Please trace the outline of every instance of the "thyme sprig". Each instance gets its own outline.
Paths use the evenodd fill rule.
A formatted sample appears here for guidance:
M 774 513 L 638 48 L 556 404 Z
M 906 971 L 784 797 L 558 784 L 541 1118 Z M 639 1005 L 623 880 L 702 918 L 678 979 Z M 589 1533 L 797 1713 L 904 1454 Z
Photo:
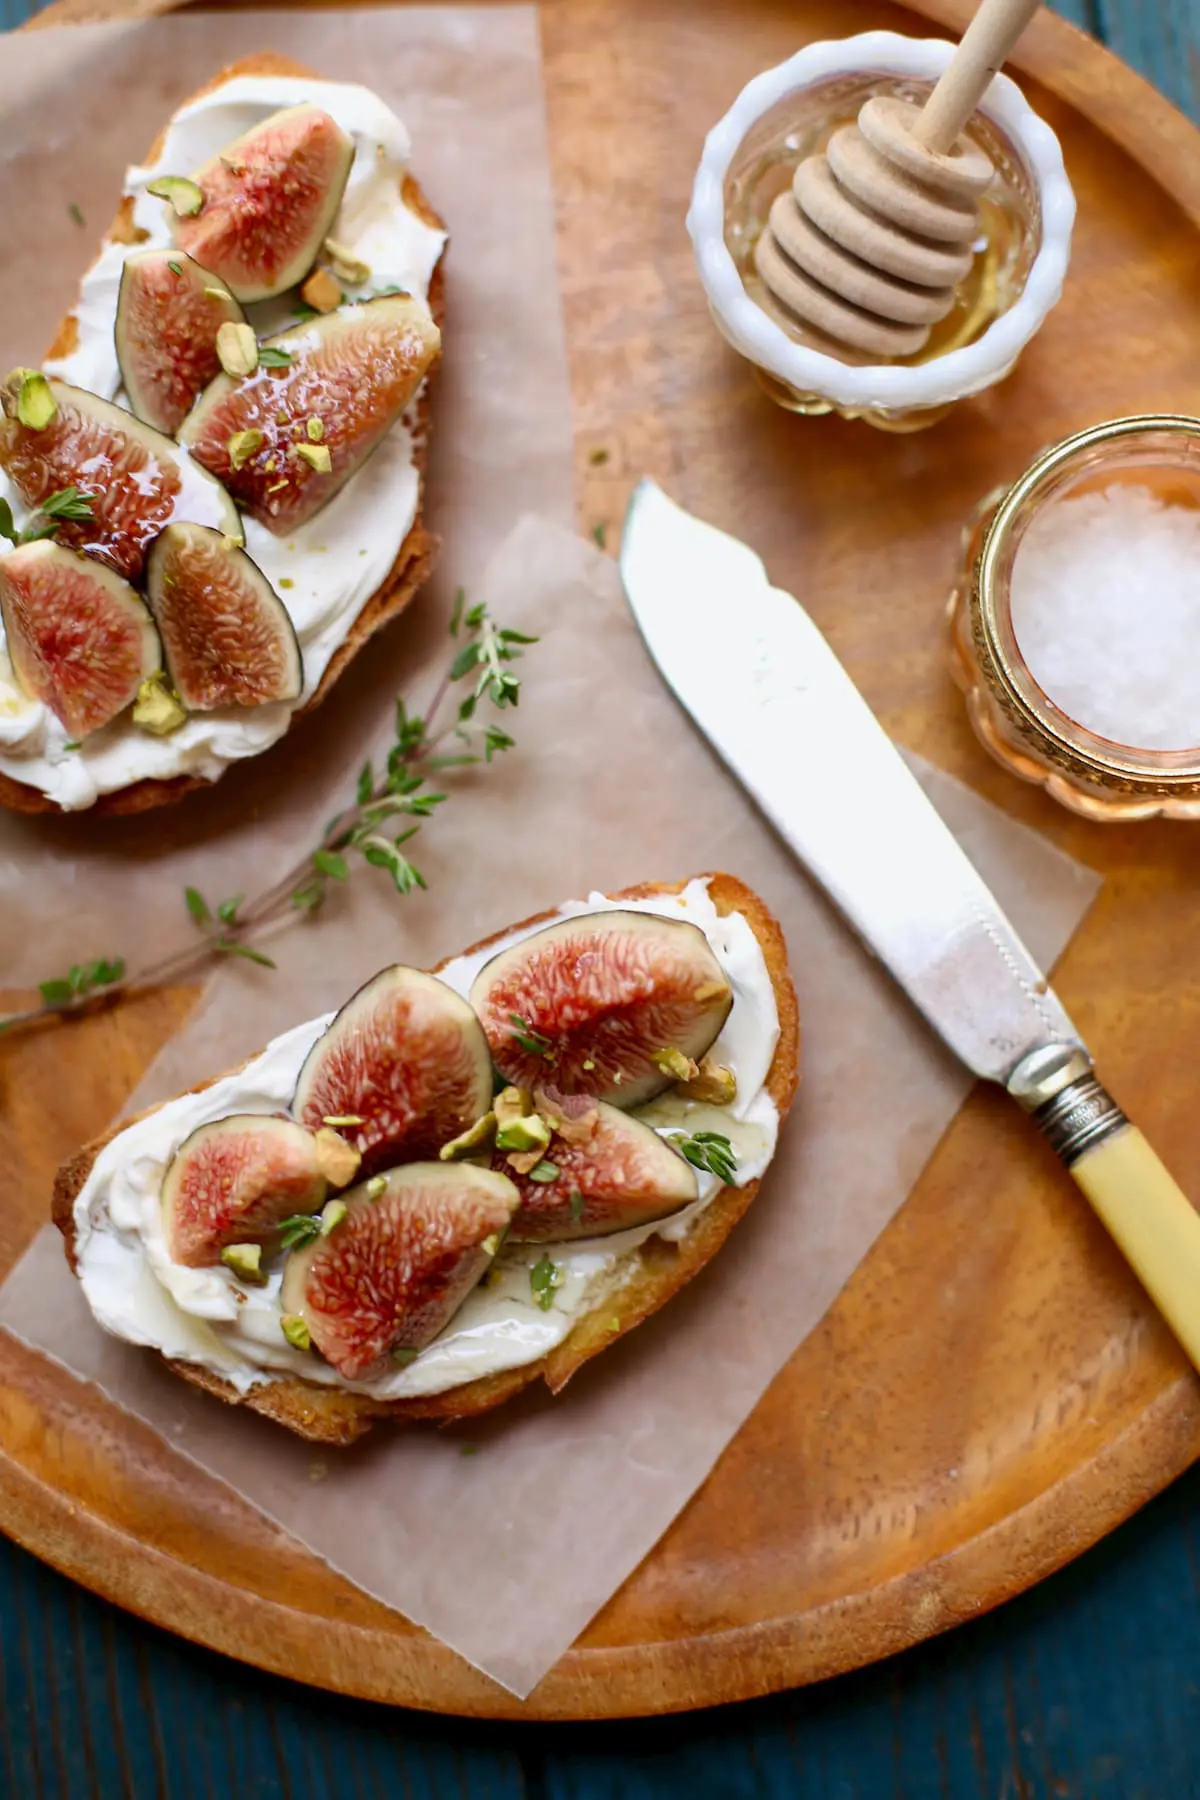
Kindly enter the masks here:
M 364 863 L 387 871 L 399 896 L 428 885 L 408 850 L 414 837 L 450 796 L 432 785 L 447 770 L 492 762 L 497 754 L 514 747 L 514 739 L 491 720 L 477 717 L 481 705 L 501 711 L 518 705 L 520 685 L 510 666 L 536 638 L 495 626 L 483 604 L 467 609 L 460 589 L 449 629 L 457 647 L 425 710 L 414 713 L 403 695 L 397 697 L 392 741 L 380 766 L 370 759 L 360 769 L 352 801 L 331 818 L 316 845 L 269 887 L 249 900 L 243 892 L 214 902 L 193 886 L 184 890 L 183 902 L 199 934 L 195 943 L 145 968 L 128 972 L 121 957 L 74 965 L 65 976 L 39 983 L 41 1004 L 0 1018 L 0 1032 L 56 1015 L 70 1015 L 139 991 L 193 978 L 211 965 L 234 955 L 271 970 L 276 964 L 258 945 L 263 935 L 293 915 L 314 915 L 324 906 L 332 888 L 349 880 L 355 867 Z
M 691 1135 L 673 1133 L 669 1136 L 682 1156 L 696 1168 L 715 1174 L 726 1185 L 732 1185 L 738 1165 L 736 1153 L 728 1137 L 719 1133 L 702 1131 Z
M 0 496 L 0 535 L 15 546 L 55 535 L 61 523 L 66 521 L 75 522 L 90 521 L 93 517 L 90 494 L 71 485 L 48 496 L 35 511 L 21 531 L 17 530 L 9 502 Z

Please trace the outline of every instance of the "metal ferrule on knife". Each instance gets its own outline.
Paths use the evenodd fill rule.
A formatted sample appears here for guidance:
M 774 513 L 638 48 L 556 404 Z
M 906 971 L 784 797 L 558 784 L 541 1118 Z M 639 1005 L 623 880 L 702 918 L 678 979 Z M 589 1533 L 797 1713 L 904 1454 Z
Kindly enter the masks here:
M 1066 1167 L 1070 1168 L 1077 1158 L 1129 1124 L 1128 1118 L 1095 1076 L 1090 1056 L 1076 1044 L 1052 1044 L 1037 1049 L 1021 1060 L 1007 1081 L 1007 1091 L 1032 1118 Z

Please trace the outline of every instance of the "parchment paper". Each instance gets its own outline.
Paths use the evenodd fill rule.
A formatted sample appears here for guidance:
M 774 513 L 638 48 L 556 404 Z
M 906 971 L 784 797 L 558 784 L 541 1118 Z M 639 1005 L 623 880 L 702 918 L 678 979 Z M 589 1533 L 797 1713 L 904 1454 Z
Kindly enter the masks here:
M 189 883 L 216 897 L 257 888 L 256 870 L 286 867 L 343 798 L 361 758 L 387 727 L 405 649 L 438 633 L 455 586 L 471 587 L 520 512 L 533 509 L 567 524 L 573 519 L 570 404 L 562 329 L 536 12 L 533 7 L 484 5 L 193 14 L 134 24 L 82 26 L 0 37 L 0 359 L 0 369 L 39 359 L 116 209 L 126 165 L 142 159 L 173 109 L 229 61 L 273 48 L 329 77 L 364 82 L 391 105 L 411 130 L 414 171 L 451 228 L 444 363 L 434 391 L 427 522 L 446 542 L 439 572 L 405 617 L 372 642 L 319 711 L 264 756 L 232 768 L 213 789 L 172 808 L 133 818 L 0 816 L 0 989 L 62 974 L 70 963 L 121 954 L 138 967 L 154 962 L 195 937 L 181 898 Z
M 520 747 L 451 802 L 438 824 L 439 870 L 430 892 L 397 904 L 382 883 L 354 880 L 342 915 L 278 939 L 279 975 L 225 971 L 212 982 L 203 1010 L 157 1062 L 134 1103 L 180 1089 L 260 1045 L 269 1034 L 343 998 L 384 961 L 432 962 L 490 931 L 573 894 L 724 867 L 754 885 L 783 922 L 800 999 L 804 1041 L 801 1095 L 757 1202 L 714 1263 L 654 1320 L 582 1373 L 560 1399 L 524 1398 L 467 1431 L 380 1433 L 351 1453 L 323 1453 L 326 1478 L 312 1482 L 313 1449 L 176 1383 L 148 1356 L 105 1337 L 87 1313 L 52 1230 L 43 1235 L 0 1293 L 0 1322 L 103 1388 L 361 1586 L 430 1629 L 511 1691 L 525 1696 L 649 1550 L 701 1481 L 777 1372 L 823 1314 L 905 1196 L 967 1090 L 969 1079 L 826 905 L 676 707 L 647 659 L 623 602 L 614 564 L 570 533 L 528 518 L 504 546 L 483 587 L 497 618 L 542 637 L 530 654 L 515 730 Z M 1052 964 L 1095 893 L 1095 877 L 943 775 L 922 765 L 928 790 L 1043 962 Z

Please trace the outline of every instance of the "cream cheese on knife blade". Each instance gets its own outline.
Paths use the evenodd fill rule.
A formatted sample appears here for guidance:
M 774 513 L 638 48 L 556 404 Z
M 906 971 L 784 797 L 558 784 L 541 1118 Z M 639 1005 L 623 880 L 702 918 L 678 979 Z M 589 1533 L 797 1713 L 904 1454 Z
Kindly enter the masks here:
M 409 410 L 330 504 L 287 538 L 276 538 L 253 519 L 244 518 L 247 551 L 277 591 L 297 631 L 304 662 L 305 685 L 297 702 L 192 714 L 178 731 L 159 739 L 135 727 L 126 715 L 69 750 L 69 733 L 44 706 L 21 695 L 12 682 L 0 626 L 0 772 L 40 789 L 64 809 L 86 808 L 99 796 L 147 778 L 167 779 L 184 774 L 216 780 L 233 761 L 258 754 L 287 732 L 293 710 L 308 701 L 365 603 L 385 581 L 416 515 L 420 490 Z M 424 298 L 446 237 L 408 210 L 399 193 L 412 149 L 406 128 L 376 96 L 356 85 L 282 76 L 239 76 L 179 109 L 168 126 L 161 153 L 152 164 L 128 170 L 125 191 L 134 197 L 134 224 L 147 235 L 135 245 L 107 243 L 85 277 L 77 306 L 78 344 L 69 356 L 45 362 L 46 372 L 109 399 L 123 400 L 113 336 L 122 267 L 128 254 L 171 244 L 170 209 L 145 190 L 155 177 L 196 169 L 233 139 L 282 108 L 310 101 L 329 113 L 354 141 L 354 160 L 332 235 L 370 268 L 370 280 L 359 288 L 343 284 L 353 300 L 395 285 Z M 283 329 L 296 319 L 284 297 L 245 309 L 260 338 Z M 6 477 L 0 472 L 0 497 L 8 499 L 19 522 L 27 515 Z
M 198 1093 L 183 1096 L 126 1129 L 101 1152 L 74 1206 L 77 1266 L 88 1301 L 99 1322 L 117 1336 L 205 1366 L 243 1392 L 284 1374 L 388 1399 L 434 1393 L 536 1360 L 564 1340 L 578 1316 L 598 1302 L 624 1254 L 652 1235 L 678 1240 L 722 1186 L 714 1175 L 697 1169 L 699 1199 L 672 1217 L 611 1236 L 562 1244 L 510 1245 L 496 1259 L 497 1282 L 476 1288 L 443 1332 L 413 1362 L 368 1382 L 347 1382 L 316 1355 L 293 1350 L 282 1337 L 279 1269 L 262 1289 L 245 1289 L 225 1267 L 194 1269 L 171 1263 L 163 1239 L 160 1193 L 167 1166 L 184 1139 L 201 1125 L 236 1112 L 274 1113 L 289 1106 L 302 1061 L 330 1020 L 330 1013 L 284 1033 L 242 1069 Z M 734 1005 L 711 1053 L 737 1077 L 737 1098 L 731 1107 L 710 1108 L 669 1093 L 632 1112 L 658 1129 L 717 1130 L 728 1136 L 737 1154 L 739 1186 L 761 1176 L 773 1155 L 780 1120 L 765 1084 L 778 1041 L 779 1023 L 771 977 L 755 934 L 742 914 L 719 916 L 703 881 L 692 881 L 679 895 L 620 902 L 598 895 L 562 906 L 555 917 L 572 917 L 621 908 L 689 921 L 702 929 L 734 992 Z M 542 928 L 542 921 L 448 964 L 438 977 L 465 998 L 479 969 L 502 949 Z M 551 1309 L 540 1310 L 530 1284 L 530 1269 L 547 1253 L 562 1272 Z

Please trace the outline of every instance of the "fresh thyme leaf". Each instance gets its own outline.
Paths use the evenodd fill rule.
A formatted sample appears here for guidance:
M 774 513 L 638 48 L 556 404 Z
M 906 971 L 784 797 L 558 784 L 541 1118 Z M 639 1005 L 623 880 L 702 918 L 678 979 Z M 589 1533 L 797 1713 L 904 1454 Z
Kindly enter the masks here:
M 313 853 L 313 864 L 320 874 L 342 881 L 349 877 L 349 866 L 344 856 L 336 852 L 321 848 Z
M 182 265 L 177 261 L 169 259 L 167 265 L 169 270 L 178 277 L 183 275 Z
M 563 1276 L 561 1268 L 551 1260 L 546 1253 L 530 1270 L 530 1284 L 537 1304 L 543 1311 L 548 1311 L 554 1306 L 554 1290 L 562 1284 Z
M 74 991 L 69 980 L 60 978 L 39 982 L 39 991 L 46 1006 L 57 1006 L 71 1001 L 74 997 Z
M 732 1184 L 737 1168 L 737 1156 L 728 1137 L 720 1133 L 699 1132 L 689 1136 L 681 1133 L 671 1134 L 677 1149 L 693 1166 L 716 1175 L 726 1185 Z
M 77 227 L 86 228 L 86 220 L 84 214 L 78 204 L 73 201 L 68 203 L 67 209 L 70 217 Z
M 214 940 L 213 949 L 221 953 L 239 956 L 258 965 L 274 970 L 277 966 L 274 961 L 262 952 L 250 945 L 223 937 L 219 937 Z
M 38 511 L 47 518 L 75 521 L 90 521 L 93 517 L 91 494 L 71 485 L 53 493 L 40 503 Z
M 505 644 L 534 645 L 538 640 L 535 636 L 526 635 L 511 629 L 502 629 L 497 634 L 500 641 Z
M 198 926 L 205 927 L 211 925 L 213 921 L 211 909 L 203 896 L 196 888 L 190 886 L 185 888 L 185 903 L 189 913 Z
M 67 740 L 62 746 L 65 751 L 78 751 L 82 746 L 82 740 Z
M 258 366 L 269 368 L 290 366 L 293 360 L 292 353 L 278 346 L 267 345 L 258 347 Z
M 223 923 L 231 926 L 236 924 L 238 910 L 246 897 L 242 892 L 219 903 L 216 909 L 217 918 Z
M 325 898 L 325 889 L 322 882 L 314 881 L 303 885 L 294 890 L 290 896 L 292 907 L 305 912 L 316 912 L 323 905 Z
M 514 1028 L 510 1036 L 525 1050 L 550 1060 L 554 1060 L 553 1046 L 551 1040 L 534 1030 L 524 1017 L 515 1013 L 510 1013 L 509 1019 Z
M 15 545 L 19 541 L 10 504 L 5 498 L 0 497 L 0 535 Z
M 545 1184 L 556 1180 L 560 1172 L 559 1166 L 548 1159 L 542 1159 L 527 1174 L 528 1179 L 539 1184 Z
M 502 752 L 515 746 L 515 740 L 501 729 L 493 725 L 489 725 L 485 728 L 484 743 L 484 757 L 485 763 L 490 763 L 495 754 Z
M 606 549 L 606 535 L 607 529 L 606 525 L 603 521 L 599 521 L 592 527 L 592 535 L 599 548 Z
M 374 790 L 374 775 L 371 761 L 367 760 L 363 765 L 358 778 L 356 792 L 357 801 L 361 805 L 369 801 Z
M 297 299 L 293 304 L 292 311 L 299 320 L 305 320 L 319 316 L 317 309 L 301 299 Z
M 469 630 L 478 630 L 486 617 L 486 604 L 478 603 L 465 614 L 465 621 Z
M 90 965 L 87 971 L 88 986 L 93 987 L 102 987 L 111 985 L 124 977 L 126 967 L 124 959 L 119 957 L 110 960 L 100 959 Z
M 450 678 L 452 682 L 460 680 L 479 664 L 481 652 L 480 645 L 475 641 L 470 641 L 458 652 L 451 667 Z
M 56 537 L 59 529 L 59 521 L 52 519 L 36 524 L 37 514 L 32 520 L 23 528 L 17 541 L 23 544 Z
M 584 1201 L 581 1193 L 576 1192 L 571 1195 L 569 1199 L 570 1216 L 574 1222 L 579 1222 L 583 1216 L 584 1208 Z
M 303 1247 L 317 1238 L 321 1230 L 320 1216 L 294 1215 L 283 1221 L 280 1227 L 280 1241 L 282 1248 L 289 1251 Z
M 470 721 L 474 714 L 477 706 L 477 697 L 472 694 L 460 704 L 458 715 L 460 721 L 465 723 Z
M 84 991 L 86 983 L 86 975 L 83 965 L 75 964 L 69 969 L 67 978 L 72 994 L 79 995 Z
M 465 589 L 461 586 L 456 589 L 454 607 L 449 628 L 451 636 L 457 637 L 462 620 L 465 603 Z

